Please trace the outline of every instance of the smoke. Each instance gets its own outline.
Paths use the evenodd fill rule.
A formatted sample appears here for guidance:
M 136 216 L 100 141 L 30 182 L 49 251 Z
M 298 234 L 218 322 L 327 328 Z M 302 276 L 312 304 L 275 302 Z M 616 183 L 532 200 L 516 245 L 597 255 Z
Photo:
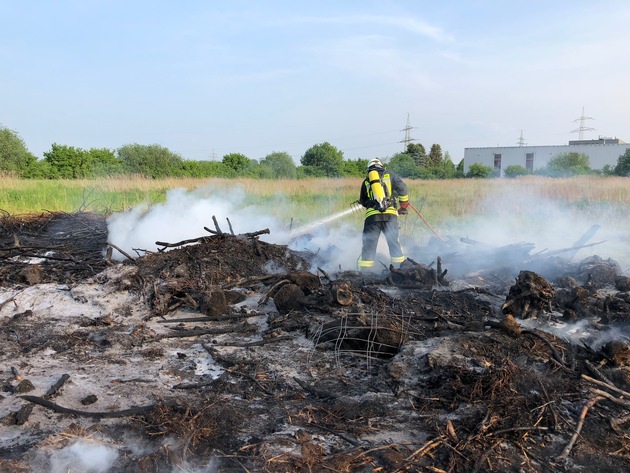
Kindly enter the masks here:
M 139 205 L 126 212 L 115 214 L 108 219 L 108 240 L 131 255 L 136 250 L 157 251 L 156 241 L 174 243 L 203 236 L 211 236 L 203 228 L 207 227 L 216 230 L 212 218 L 214 215 L 222 231 L 229 232 L 227 218 L 235 226 L 234 233 L 246 233 L 268 228 L 272 234 L 287 234 L 287 229 L 282 227 L 276 219 L 266 214 L 263 209 L 253 206 L 244 207 L 245 194 L 241 188 L 230 189 L 230 196 L 221 195 L 206 188 L 193 191 L 182 189 L 175 189 L 167 191 L 166 202 L 150 207 Z M 115 254 L 114 258 L 123 259 L 122 255 Z
M 569 248 L 579 241 L 580 237 L 596 224 L 597 232 L 584 244 L 591 245 L 578 249 L 574 255 L 570 252 L 556 254 L 577 261 L 596 254 L 606 258 L 615 259 L 624 268 L 630 268 L 630 254 L 626 251 L 629 235 L 620 228 L 618 215 L 625 213 L 613 205 L 601 204 L 568 205 L 562 202 L 554 201 L 537 194 L 535 189 L 515 191 L 505 187 L 491 193 L 479 203 L 473 212 L 458 219 L 452 219 L 444 223 L 445 231 L 452 237 L 452 241 L 464 237 L 481 243 L 487 249 L 496 248 L 524 243 L 532 243 L 530 254 L 544 255 Z M 502 263 L 506 266 L 519 262 L 518 255 L 515 251 L 514 259 L 510 260 L 509 253 L 501 251 Z M 471 246 L 458 244 L 457 250 L 464 251 Z
M 230 189 L 229 193 L 209 187 L 192 191 L 177 189 L 168 191 L 165 203 L 150 207 L 138 206 L 128 211 L 111 216 L 108 221 L 109 241 L 133 256 L 136 250 L 157 251 L 156 240 L 172 243 L 207 235 L 204 226 L 214 230 L 213 215 L 224 232 L 228 232 L 227 218 L 231 222 L 237 234 L 269 229 L 271 233 L 260 236 L 263 241 L 285 245 L 294 250 L 310 252 L 314 257 L 313 269 L 320 267 L 328 271 L 356 269 L 356 263 L 361 251 L 362 211 L 353 215 L 350 209 L 339 212 L 292 230 L 271 215 L 271 210 L 261 205 L 244 205 L 247 196 L 243 189 L 238 187 Z M 406 218 L 415 225 L 411 235 L 401 231 L 401 242 L 408 256 L 419 262 L 428 263 L 447 253 L 471 253 L 473 258 L 479 247 L 473 248 L 459 241 L 463 237 L 480 242 L 485 250 L 523 243 L 531 243 L 531 254 L 543 255 L 570 247 L 596 223 L 600 227 L 586 244 L 599 244 L 577 250 L 575 256 L 569 253 L 559 254 L 575 261 L 597 254 L 617 260 L 623 269 L 630 268 L 630 255 L 626 250 L 629 238 L 627 233 L 618 230 L 619 215 L 626 215 L 619 209 L 609 205 L 589 206 L 582 209 L 545 198 L 538 194 L 536 188 L 515 190 L 503 185 L 477 204 L 475 209 L 459 218 L 442 221 L 436 226 L 442 235 L 449 236 L 449 240 L 436 249 L 439 253 L 428 253 L 420 240 L 432 237 L 430 232 L 413 212 Z M 384 237 L 380 237 L 377 260 L 389 264 L 389 257 Z M 504 266 L 520 263 L 522 255 L 514 254 L 514 260 L 504 251 L 499 255 Z M 459 274 L 457 267 L 448 268 L 451 275 Z M 115 252 L 113 257 L 123 259 L 122 255 Z M 488 260 L 488 266 L 496 261 Z
M 78 471 L 85 473 L 106 473 L 111 468 L 118 457 L 118 451 L 112 447 L 80 439 L 68 446 L 53 453 L 50 458 L 50 467 L 48 471 L 51 473 L 64 473 Z
M 309 252 L 315 256 L 314 269 L 318 266 L 326 270 L 356 269 L 356 262 L 361 250 L 361 229 L 345 223 L 332 228 L 330 224 L 351 214 L 352 210 L 346 210 L 292 230 L 272 216 L 269 209 L 255 205 L 243 206 L 247 194 L 241 189 L 233 188 L 228 196 L 213 193 L 209 188 L 192 191 L 177 189 L 167 191 L 166 202 L 150 207 L 139 205 L 126 212 L 115 214 L 108 219 L 108 240 L 130 255 L 142 251 L 157 251 L 156 241 L 174 243 L 203 236 L 211 236 L 203 228 L 215 229 L 212 217 L 215 216 L 222 231 L 228 232 L 228 217 L 237 234 L 269 229 L 271 233 L 260 236 L 262 240 L 272 243 L 286 245 L 293 250 Z M 123 255 L 116 253 L 112 256 L 122 261 Z M 269 272 L 277 272 L 271 268 Z
M 615 325 L 601 329 L 595 329 L 592 324 L 592 321 L 584 319 L 573 323 L 568 324 L 543 320 L 533 319 L 520 319 L 518 322 L 522 327 L 530 329 L 537 329 L 558 337 L 576 346 L 587 346 L 595 351 L 599 351 L 606 344 L 613 341 L 621 341 L 625 343 L 630 343 L 630 324 Z

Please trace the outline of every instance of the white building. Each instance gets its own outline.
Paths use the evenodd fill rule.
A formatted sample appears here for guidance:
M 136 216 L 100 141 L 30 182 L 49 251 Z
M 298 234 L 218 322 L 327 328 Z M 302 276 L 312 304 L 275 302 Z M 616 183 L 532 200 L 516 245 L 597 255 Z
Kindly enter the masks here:
M 549 160 L 560 154 L 571 153 L 578 153 L 588 155 L 591 169 L 601 169 L 607 164 L 614 167 L 618 163 L 618 158 L 630 148 L 630 143 L 626 143 L 618 138 L 611 138 L 601 137 L 596 140 L 585 140 L 569 141 L 569 145 L 531 146 L 493 147 L 473 148 L 465 148 L 464 159 L 464 172 L 468 172 L 469 166 L 477 162 L 492 168 L 497 172 L 501 172 L 502 177 L 506 167 L 512 165 L 520 165 L 528 169 L 532 172 L 546 167 Z

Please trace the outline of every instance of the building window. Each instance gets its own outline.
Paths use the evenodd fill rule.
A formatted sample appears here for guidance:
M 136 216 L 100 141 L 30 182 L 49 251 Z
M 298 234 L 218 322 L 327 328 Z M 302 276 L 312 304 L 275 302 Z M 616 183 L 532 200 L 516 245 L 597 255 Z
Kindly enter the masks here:
M 531 172 L 533 172 L 534 168 L 534 153 L 527 153 L 526 156 L 526 165 L 525 167 Z
M 494 154 L 494 169 L 499 172 L 501 171 L 501 154 Z

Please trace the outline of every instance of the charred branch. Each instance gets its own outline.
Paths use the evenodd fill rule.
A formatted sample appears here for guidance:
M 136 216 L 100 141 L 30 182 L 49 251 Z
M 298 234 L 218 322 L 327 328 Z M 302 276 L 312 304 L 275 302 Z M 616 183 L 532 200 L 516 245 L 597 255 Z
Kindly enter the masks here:
M 45 399 L 49 399 L 56 395 L 70 377 L 68 374 L 63 374 L 59 380 L 49 388 L 47 392 L 44 394 L 43 398 Z
M 41 397 L 26 395 L 21 396 L 21 398 L 32 403 L 39 405 L 60 414 L 67 414 L 85 417 L 98 418 L 96 419 L 107 418 L 114 418 L 141 415 L 149 412 L 155 408 L 157 404 L 153 404 L 145 406 L 134 407 L 127 409 L 116 411 L 95 412 L 83 411 L 64 407 Z

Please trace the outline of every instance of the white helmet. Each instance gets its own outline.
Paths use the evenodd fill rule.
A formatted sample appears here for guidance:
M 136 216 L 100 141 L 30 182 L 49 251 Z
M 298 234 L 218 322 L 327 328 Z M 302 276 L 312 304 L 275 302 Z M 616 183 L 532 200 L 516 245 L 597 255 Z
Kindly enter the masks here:
M 383 169 L 383 164 L 378 158 L 374 158 L 368 162 L 367 168 L 368 172 L 371 168 L 378 168 Z

